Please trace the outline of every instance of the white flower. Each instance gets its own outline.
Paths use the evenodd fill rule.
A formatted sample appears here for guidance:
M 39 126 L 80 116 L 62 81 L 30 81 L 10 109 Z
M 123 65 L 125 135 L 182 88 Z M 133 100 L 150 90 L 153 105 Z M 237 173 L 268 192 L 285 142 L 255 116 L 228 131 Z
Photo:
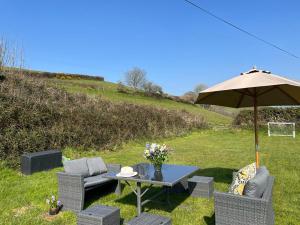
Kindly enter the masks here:
M 146 144 L 146 148 L 144 151 L 144 157 L 152 162 L 158 162 L 162 163 L 167 160 L 169 151 L 167 146 L 164 144 L 161 145 L 156 143 L 151 143 L 150 145 Z
M 46 199 L 46 203 L 49 204 L 50 204 L 50 200 L 48 199 Z
M 150 152 L 151 153 L 155 152 L 154 151 L 154 149 L 151 145 Z
M 51 197 L 52 201 L 55 201 L 55 196 L 53 194 Z

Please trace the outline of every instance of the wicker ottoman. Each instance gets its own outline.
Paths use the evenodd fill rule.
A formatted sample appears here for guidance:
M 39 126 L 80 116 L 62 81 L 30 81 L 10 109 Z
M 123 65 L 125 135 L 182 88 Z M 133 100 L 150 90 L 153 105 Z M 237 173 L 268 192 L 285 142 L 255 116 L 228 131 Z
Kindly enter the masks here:
M 214 186 L 213 177 L 194 176 L 188 180 L 188 186 L 190 194 L 194 197 L 203 197 L 208 198 L 212 197 L 214 189 Z
M 171 225 L 172 223 L 170 218 L 164 217 L 157 215 L 155 215 L 147 213 L 142 213 L 140 216 L 136 217 L 130 221 L 124 224 L 127 225 Z
M 44 171 L 42 170 L 47 170 L 62 166 L 62 152 L 58 150 L 49 150 L 47 151 L 38 152 L 30 153 L 26 153 L 21 156 L 21 172 L 26 175 L 29 175 L 35 172 Z
M 97 205 L 90 207 L 78 213 L 77 222 L 78 225 L 120 225 L 120 209 L 113 207 L 106 206 L 100 205 Z

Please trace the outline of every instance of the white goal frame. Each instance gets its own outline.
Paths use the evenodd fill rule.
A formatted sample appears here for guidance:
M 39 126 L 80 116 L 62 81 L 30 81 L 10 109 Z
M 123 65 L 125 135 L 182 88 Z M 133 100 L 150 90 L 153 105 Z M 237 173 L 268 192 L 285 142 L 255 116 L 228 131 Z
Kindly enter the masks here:
M 294 122 L 268 122 L 268 134 L 269 138 L 271 136 L 292 136 L 294 138 L 296 137 L 295 124 Z M 271 124 L 282 124 L 291 125 L 293 126 L 293 130 L 292 134 L 288 135 L 290 134 L 271 134 L 270 127 Z

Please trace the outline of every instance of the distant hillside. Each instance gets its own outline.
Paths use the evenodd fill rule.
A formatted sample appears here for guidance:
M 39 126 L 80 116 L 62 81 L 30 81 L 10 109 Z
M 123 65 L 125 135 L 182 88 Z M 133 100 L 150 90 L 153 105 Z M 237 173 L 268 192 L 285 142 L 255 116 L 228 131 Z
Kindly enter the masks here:
M 54 85 L 64 89 L 69 92 L 74 93 L 81 93 L 93 96 L 100 96 L 104 99 L 121 103 L 126 102 L 141 105 L 150 105 L 159 108 L 171 110 L 184 111 L 191 113 L 197 116 L 203 116 L 210 125 L 215 126 L 227 126 L 231 123 L 235 114 L 231 109 L 220 109 L 220 107 L 211 107 L 208 109 L 183 101 L 178 97 L 165 94 L 162 96 L 150 96 L 141 91 L 136 91 L 126 86 L 127 94 L 119 90 L 119 84 L 104 81 L 104 77 L 79 74 L 59 73 L 40 71 L 35 70 L 23 69 L 22 73 L 31 77 L 48 78 L 47 81 Z
M 232 117 L 223 115 L 219 113 L 208 110 L 200 106 L 187 103 L 179 102 L 169 99 L 164 98 L 147 96 L 141 92 L 130 91 L 129 93 L 125 93 L 118 91 L 118 84 L 109 82 L 101 81 L 83 80 L 85 79 L 78 80 L 74 79 L 72 80 L 50 79 L 49 81 L 54 85 L 63 88 L 69 92 L 74 93 L 84 93 L 93 96 L 98 96 L 105 99 L 115 102 L 123 102 L 132 103 L 140 105 L 150 105 L 154 107 L 171 110 L 184 111 L 191 113 L 197 116 L 203 116 L 212 126 L 227 125 L 231 124 L 232 120 Z

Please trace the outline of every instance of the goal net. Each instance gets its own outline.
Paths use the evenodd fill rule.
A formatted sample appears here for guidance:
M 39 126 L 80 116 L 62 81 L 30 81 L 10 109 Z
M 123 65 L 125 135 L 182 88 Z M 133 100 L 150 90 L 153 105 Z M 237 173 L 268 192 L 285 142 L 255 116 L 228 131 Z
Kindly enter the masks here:
M 289 122 L 268 122 L 268 136 L 292 136 L 294 139 L 296 135 L 295 128 L 295 123 Z

